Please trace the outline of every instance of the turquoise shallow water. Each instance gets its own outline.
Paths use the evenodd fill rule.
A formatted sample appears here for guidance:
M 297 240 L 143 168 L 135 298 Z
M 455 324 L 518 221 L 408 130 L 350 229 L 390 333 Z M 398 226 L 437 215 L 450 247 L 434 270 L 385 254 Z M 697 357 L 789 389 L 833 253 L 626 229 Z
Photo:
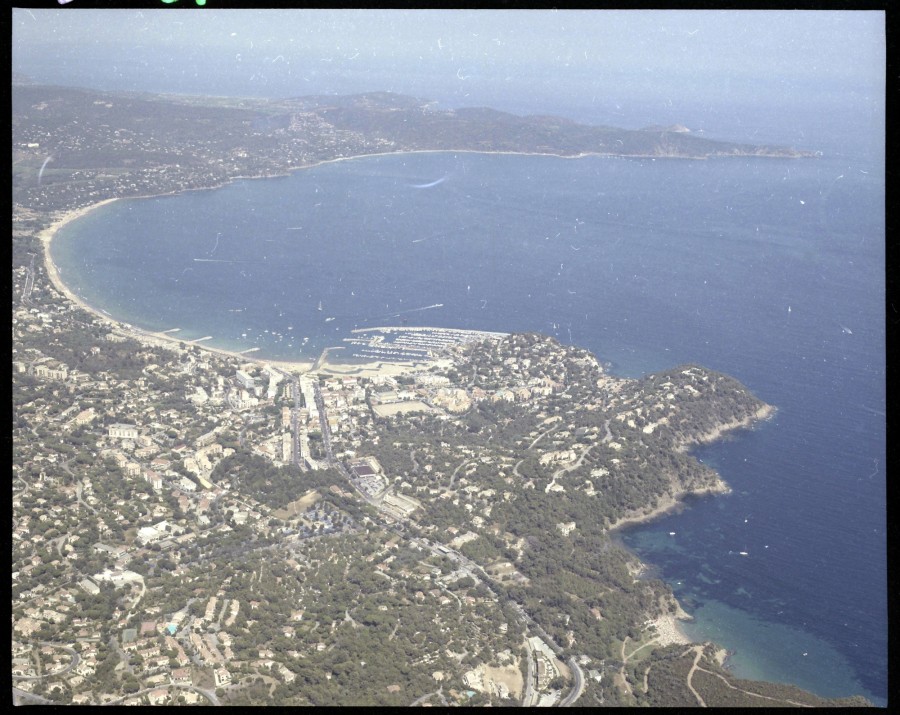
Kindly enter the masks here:
M 625 376 L 696 362 L 736 376 L 779 411 L 772 423 L 697 453 L 718 469 L 735 490 L 728 496 L 693 501 L 689 509 L 623 535 L 626 543 L 659 569 L 696 619 L 690 631 L 737 651 L 732 660 L 738 674 L 792 682 L 824 695 L 866 694 L 882 703 L 887 694 L 885 499 L 885 393 L 883 187 L 878 165 L 859 157 L 838 156 L 809 162 L 755 159 L 691 162 L 501 156 L 446 153 L 381 157 L 329 164 L 270 181 L 242 181 L 218 190 L 112 204 L 65 228 L 52 247 L 64 280 L 89 302 L 144 329 L 181 328 L 185 339 L 213 335 L 215 345 L 282 359 L 313 357 L 357 328 L 396 323 L 506 331 L 536 330 L 587 347 Z

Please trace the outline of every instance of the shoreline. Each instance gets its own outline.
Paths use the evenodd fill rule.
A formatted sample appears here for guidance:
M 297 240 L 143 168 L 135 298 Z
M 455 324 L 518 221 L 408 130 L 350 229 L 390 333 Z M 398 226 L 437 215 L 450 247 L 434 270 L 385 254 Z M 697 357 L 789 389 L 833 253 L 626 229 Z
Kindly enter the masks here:
M 715 494 L 727 494 L 731 492 L 731 488 L 719 477 L 714 485 L 694 490 L 688 490 L 665 495 L 660 498 L 658 504 L 649 511 L 645 509 L 638 512 L 625 515 L 608 526 L 605 532 L 612 534 L 625 528 L 642 525 L 654 520 L 666 514 L 679 511 L 686 507 L 684 500 L 688 497 L 697 497 Z
M 697 497 L 715 494 L 727 494 L 731 492 L 730 486 L 717 474 L 716 484 L 693 490 L 687 490 L 663 495 L 656 506 L 649 510 L 645 509 L 625 515 L 608 526 L 605 532 L 612 533 L 627 527 L 643 525 L 661 516 L 685 508 L 684 500 L 688 497 Z M 760 422 L 771 419 L 777 412 L 776 406 L 763 403 L 754 413 L 742 419 L 724 423 L 702 434 L 683 443 L 676 448 L 678 452 L 687 452 L 691 447 L 709 444 L 722 438 L 726 433 L 739 429 L 749 428 Z
M 728 432 L 740 429 L 749 428 L 760 422 L 771 419 L 777 412 L 777 407 L 765 403 L 752 414 L 742 419 L 724 423 L 681 444 L 676 449 L 680 452 L 686 452 L 692 447 L 706 445 L 718 440 Z
M 657 617 L 651 621 L 652 625 L 656 628 L 657 636 L 656 646 L 663 647 L 673 644 L 678 644 L 689 645 L 698 643 L 687 635 L 681 626 L 681 622 L 687 620 L 693 620 L 693 617 L 683 611 L 679 603 L 675 614 L 668 613 Z
M 254 363 L 295 374 L 303 374 L 311 372 L 338 377 L 347 376 L 370 377 L 381 375 L 395 376 L 427 367 L 430 363 L 413 361 L 394 363 L 374 360 L 355 362 L 328 361 L 327 357 L 328 351 L 338 346 L 330 346 L 323 349 L 324 358 L 301 360 L 268 359 L 214 346 L 177 336 L 171 329 L 157 332 L 146 330 L 114 317 L 91 305 L 74 293 L 63 281 L 51 254 L 52 241 L 63 227 L 99 208 L 121 199 L 109 198 L 92 204 L 63 212 L 36 236 L 41 244 L 45 270 L 53 288 L 72 304 L 88 313 L 115 333 L 153 347 L 161 347 L 181 354 L 194 348 L 245 363 Z M 152 198 L 173 194 L 157 194 L 153 195 L 127 198 Z M 241 177 L 246 178 L 271 178 L 267 177 Z
M 61 229 L 95 210 L 125 198 L 147 199 L 180 194 L 189 191 L 215 190 L 235 181 L 286 176 L 297 171 L 337 162 L 380 156 L 422 153 L 459 153 L 543 156 L 570 159 L 598 156 L 610 158 L 652 158 L 648 157 L 619 157 L 594 153 L 568 156 L 519 152 L 491 152 L 464 150 L 423 150 L 419 151 L 389 152 L 336 158 L 289 169 L 284 173 L 253 176 L 236 176 L 219 185 L 186 189 L 142 196 L 109 198 L 59 214 L 49 225 L 37 234 L 42 247 L 45 268 L 51 284 L 70 303 L 84 310 L 116 333 L 136 340 L 146 345 L 166 348 L 182 354 L 194 348 L 245 363 L 255 363 L 293 374 L 313 373 L 335 377 L 397 375 L 427 366 L 428 362 L 387 363 L 380 361 L 354 363 L 328 362 L 327 355 L 332 346 L 326 347 L 319 359 L 306 361 L 270 360 L 189 340 L 179 339 L 176 333 L 167 331 L 151 332 L 114 318 L 89 304 L 74 293 L 63 281 L 51 256 L 51 243 Z M 684 508 L 685 497 L 729 493 L 731 488 L 719 477 L 714 485 L 696 490 L 690 490 L 663 495 L 655 507 L 622 517 L 604 530 L 613 535 L 625 528 L 642 525 L 663 515 Z M 665 613 L 651 620 L 657 631 L 659 645 L 697 643 L 682 630 L 681 621 L 693 619 L 672 596 L 677 606 L 675 614 Z M 750 426 L 757 421 L 769 419 L 777 409 L 765 404 L 752 415 L 742 420 L 723 424 L 678 447 L 684 452 L 691 446 L 713 442 L 729 431 Z M 391 326 L 357 329 L 353 333 L 397 329 Z M 407 330 L 428 330 L 422 327 Z
M 115 333 L 154 347 L 161 347 L 182 353 L 194 347 L 221 356 L 235 359 L 244 362 L 253 362 L 267 365 L 293 372 L 307 372 L 315 365 L 314 361 L 297 361 L 269 360 L 253 357 L 239 352 L 202 344 L 196 341 L 172 336 L 169 331 L 155 332 L 146 330 L 112 317 L 101 310 L 92 306 L 74 293 L 63 281 L 51 256 L 51 245 L 59 230 L 65 226 L 97 209 L 120 199 L 116 198 L 109 198 L 86 206 L 64 212 L 46 228 L 36 234 L 41 243 L 45 270 L 53 288 L 72 304 L 88 313 Z M 323 367 L 329 364 L 325 361 Z

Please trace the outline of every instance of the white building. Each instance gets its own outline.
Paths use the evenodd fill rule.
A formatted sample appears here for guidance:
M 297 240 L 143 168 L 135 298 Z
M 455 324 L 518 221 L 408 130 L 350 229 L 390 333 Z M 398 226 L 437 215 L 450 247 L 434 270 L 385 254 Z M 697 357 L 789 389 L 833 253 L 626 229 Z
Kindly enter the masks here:
M 108 437 L 116 439 L 127 439 L 136 440 L 138 437 L 138 430 L 137 426 L 128 424 L 116 423 L 108 427 Z

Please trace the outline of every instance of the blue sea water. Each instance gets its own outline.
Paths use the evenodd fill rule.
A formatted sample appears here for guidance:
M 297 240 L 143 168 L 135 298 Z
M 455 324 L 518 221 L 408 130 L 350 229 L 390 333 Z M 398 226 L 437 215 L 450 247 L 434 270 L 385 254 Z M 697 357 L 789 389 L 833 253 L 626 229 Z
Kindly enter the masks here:
M 63 279 L 87 301 L 119 318 L 152 331 L 179 328 L 184 339 L 213 335 L 211 344 L 273 358 L 313 358 L 327 345 L 339 345 L 352 329 L 401 323 L 502 331 L 539 331 L 590 349 L 627 377 L 692 361 L 735 376 L 779 411 L 773 421 L 697 452 L 732 485 L 733 494 L 692 501 L 686 510 L 624 533 L 626 543 L 656 567 L 695 618 L 687 630 L 736 651 L 730 662 L 738 675 L 790 682 L 826 696 L 862 694 L 883 705 L 887 696 L 887 604 L 885 521 L 884 181 L 881 160 L 844 150 L 813 160 L 741 159 L 695 161 L 533 157 L 443 153 L 375 157 L 328 164 L 277 179 L 237 182 L 218 190 L 114 203 L 66 227 L 52 245 Z

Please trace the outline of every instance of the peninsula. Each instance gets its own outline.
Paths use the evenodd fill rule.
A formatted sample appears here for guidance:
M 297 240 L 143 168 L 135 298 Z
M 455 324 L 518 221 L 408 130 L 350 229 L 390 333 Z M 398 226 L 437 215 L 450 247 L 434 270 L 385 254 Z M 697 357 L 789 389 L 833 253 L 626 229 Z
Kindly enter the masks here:
M 434 102 L 385 92 L 348 96 L 321 96 L 274 100 L 220 98 L 95 91 L 84 89 L 17 84 L 12 90 L 14 202 L 25 209 L 48 211 L 87 205 L 107 198 L 158 194 L 213 187 L 239 177 L 270 176 L 327 161 L 375 154 L 420 151 L 463 151 L 544 154 L 573 157 L 591 154 L 604 156 L 702 159 L 743 156 L 796 158 L 814 155 L 788 148 L 715 141 L 695 135 L 682 126 L 630 130 L 584 125 L 558 117 L 536 116 L 522 117 L 485 108 L 439 109 Z
M 609 532 L 629 521 L 651 518 L 686 495 L 728 490 L 717 474 L 690 455 L 689 447 L 766 418 L 774 411 L 731 377 L 691 364 L 634 380 L 611 376 L 592 353 L 543 336 L 387 326 L 361 331 L 348 340 L 371 364 L 277 364 L 178 341 L 176 332 L 146 336 L 68 298 L 42 257 L 41 236 L 68 213 L 107 199 L 214 186 L 240 175 L 266 175 L 351 155 L 412 150 L 539 151 L 569 155 L 609 152 L 608 137 L 629 137 L 634 156 L 797 155 L 791 151 L 694 142 L 676 129 L 628 133 L 477 110 L 449 112 L 397 95 L 287 100 L 283 102 L 116 94 L 20 85 L 14 88 L 12 672 L 16 702 L 101 704 L 324 705 L 516 704 L 533 705 L 865 705 L 863 699 L 825 700 L 791 686 L 738 680 L 723 665 L 715 644 L 690 644 L 677 627 L 680 608 L 665 583 L 642 575 L 642 563 L 618 546 Z

